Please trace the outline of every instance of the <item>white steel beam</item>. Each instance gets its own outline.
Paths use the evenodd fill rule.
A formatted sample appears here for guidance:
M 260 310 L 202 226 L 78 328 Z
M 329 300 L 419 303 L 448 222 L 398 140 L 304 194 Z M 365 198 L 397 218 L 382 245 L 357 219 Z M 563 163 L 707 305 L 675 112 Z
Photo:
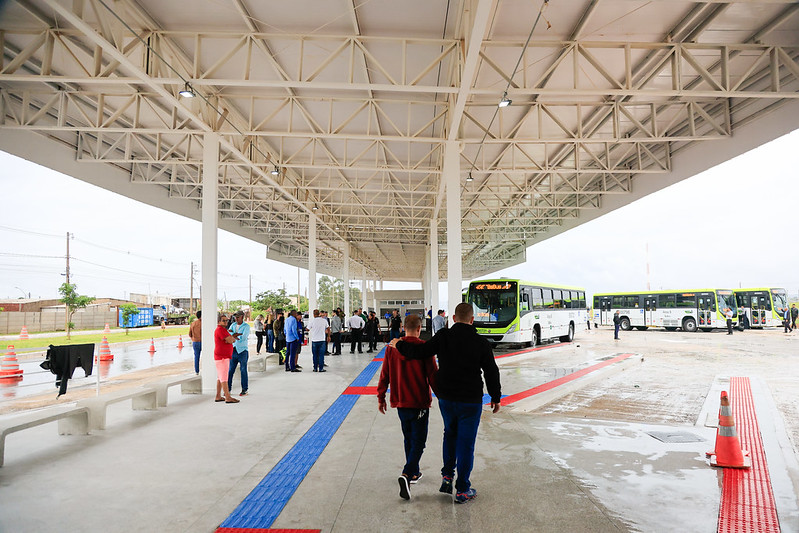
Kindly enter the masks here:
M 218 237 L 217 224 L 218 216 L 217 207 L 219 140 L 219 135 L 215 133 L 207 133 L 204 140 L 203 161 L 203 191 L 202 214 L 202 245 L 201 306 L 203 313 L 201 368 L 202 387 L 205 392 L 215 391 L 217 376 L 214 358 L 214 332 L 216 328 L 217 302 L 217 241 Z
M 452 318 L 455 306 L 462 301 L 462 266 L 461 262 L 462 254 L 461 229 L 461 184 L 458 151 L 458 143 L 454 141 L 448 141 L 445 146 L 445 154 L 443 168 L 443 180 L 446 184 L 447 228 L 447 267 L 449 322 L 452 326 Z

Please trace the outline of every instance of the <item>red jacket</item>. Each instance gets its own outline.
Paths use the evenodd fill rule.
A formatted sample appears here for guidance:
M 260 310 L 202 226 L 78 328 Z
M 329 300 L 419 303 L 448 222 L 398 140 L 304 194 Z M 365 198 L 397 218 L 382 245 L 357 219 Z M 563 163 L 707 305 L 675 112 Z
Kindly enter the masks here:
M 426 409 L 430 407 L 432 398 L 430 388 L 435 388 L 434 381 L 434 375 L 437 369 L 436 361 L 432 356 L 422 360 L 411 360 L 404 357 L 395 348 L 387 347 L 377 389 L 378 400 L 385 401 L 386 390 L 390 387 L 390 404 L 392 408 L 405 408 Z M 403 337 L 405 342 L 415 344 L 423 344 L 424 341 L 414 337 Z

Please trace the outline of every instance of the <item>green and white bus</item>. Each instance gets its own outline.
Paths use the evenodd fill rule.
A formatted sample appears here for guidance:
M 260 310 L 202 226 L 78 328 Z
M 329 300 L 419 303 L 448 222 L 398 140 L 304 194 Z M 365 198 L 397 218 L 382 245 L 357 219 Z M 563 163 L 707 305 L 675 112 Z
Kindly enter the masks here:
M 640 330 L 645 330 L 649 327 L 662 327 L 670 331 L 680 328 L 684 331 L 693 332 L 700 328 L 704 331 L 726 327 L 726 308 L 733 311 L 733 323 L 737 321 L 737 308 L 733 291 L 729 289 L 699 289 L 695 290 L 680 290 L 637 292 L 607 293 L 594 295 L 594 322 L 599 325 L 613 325 L 613 317 L 616 311 L 620 311 L 621 329 L 627 331 L 634 327 Z
M 514 279 L 499 278 L 474 281 L 470 283 L 467 300 L 474 308 L 474 324 L 480 334 L 493 343 L 516 343 L 530 345 L 540 344 L 543 339 L 559 338 L 563 343 L 572 341 L 576 332 L 584 330 L 587 323 L 585 292 L 584 288 L 545 284 Z
M 734 289 L 739 313 L 745 313 L 751 327 L 755 328 L 781 326 L 783 309 L 789 307 L 785 288 L 745 288 L 743 289 Z

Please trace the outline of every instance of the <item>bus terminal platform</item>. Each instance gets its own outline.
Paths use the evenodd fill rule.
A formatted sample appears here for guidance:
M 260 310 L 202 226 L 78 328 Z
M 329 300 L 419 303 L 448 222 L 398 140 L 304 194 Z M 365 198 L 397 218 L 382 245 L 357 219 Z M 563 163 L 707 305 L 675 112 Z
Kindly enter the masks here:
M 379 414 L 375 393 L 383 353 L 327 356 L 327 373 L 312 373 L 308 346 L 300 354 L 301 373 L 287 373 L 270 357 L 265 372 L 250 372 L 249 395 L 239 398 L 240 385 L 234 380 L 233 394 L 242 401 L 238 404 L 214 403 L 212 393 L 182 395 L 178 386 L 169 390 L 168 406 L 154 410 L 132 410 L 126 401 L 108 407 L 106 428 L 83 435 L 60 435 L 50 423 L 7 436 L 4 467 L 0 468 L 0 531 L 182 532 L 247 531 L 397 532 L 412 531 L 506 532 L 511 531 L 571 532 L 670 531 L 712 532 L 733 523 L 733 531 L 799 531 L 798 475 L 795 447 L 798 423 L 791 410 L 799 387 L 784 371 L 799 346 L 799 336 L 782 336 L 775 331 L 747 332 L 728 339 L 721 333 L 630 332 L 615 343 L 608 329 L 581 331 L 573 343 L 555 343 L 535 348 L 504 347 L 495 351 L 502 379 L 503 407 L 496 415 L 484 406 L 471 479 L 478 498 L 460 506 L 440 491 L 442 421 L 434 398 L 426 450 L 421 462 L 424 477 L 411 488 L 411 501 L 399 498 L 397 480 L 404 462 L 402 435 L 395 409 Z M 711 467 L 705 453 L 714 447 L 720 393 L 741 379 L 751 386 L 751 406 L 756 423 L 761 459 L 749 474 Z M 728 482 L 741 475 L 761 481 L 745 481 L 753 493 L 730 504 Z M 83 392 L 73 388 L 59 403 L 68 404 Z M 179 370 L 190 372 L 190 362 Z

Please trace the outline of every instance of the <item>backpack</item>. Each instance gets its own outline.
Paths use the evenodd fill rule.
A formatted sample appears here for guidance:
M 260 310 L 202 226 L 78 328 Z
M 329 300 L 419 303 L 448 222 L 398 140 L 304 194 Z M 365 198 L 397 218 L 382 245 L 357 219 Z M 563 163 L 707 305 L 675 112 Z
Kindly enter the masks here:
M 279 351 L 279 365 L 284 365 L 287 352 L 287 348 L 285 347 Z

